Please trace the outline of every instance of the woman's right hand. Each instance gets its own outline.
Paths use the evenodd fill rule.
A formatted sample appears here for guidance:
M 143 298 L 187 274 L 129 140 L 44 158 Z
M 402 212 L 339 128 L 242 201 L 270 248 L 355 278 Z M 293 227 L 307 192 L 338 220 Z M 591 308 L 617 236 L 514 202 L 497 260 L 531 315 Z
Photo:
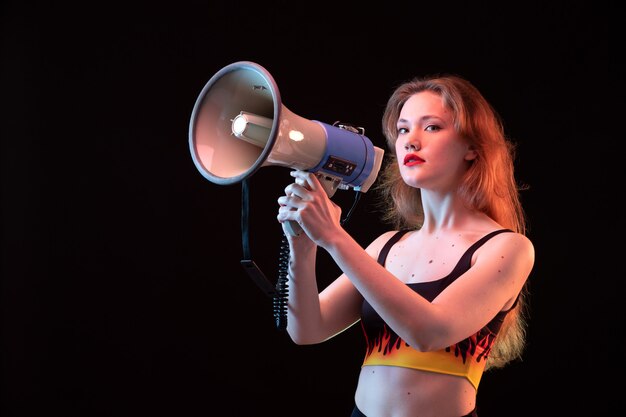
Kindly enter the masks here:
M 341 208 L 332 201 L 316 176 L 311 173 L 297 170 L 290 173 L 296 178 L 294 183 L 288 185 L 285 189 L 285 195 L 278 198 L 279 208 L 278 221 L 282 223 L 286 233 L 290 231 L 289 224 L 285 225 L 287 221 L 295 222 L 302 230 L 299 236 L 306 235 L 317 244 L 321 246 L 334 235 L 336 235 L 336 229 L 340 228 Z
M 296 210 L 293 206 L 289 204 L 290 199 L 300 198 L 288 191 L 292 184 L 299 184 L 300 186 L 304 186 L 303 180 L 297 179 L 294 182 L 285 188 L 285 194 L 278 199 L 279 208 L 277 218 L 282 227 L 284 233 L 292 249 L 302 247 L 303 249 L 307 249 L 314 245 L 314 244 L 296 220 L 286 220 L 286 217 L 294 213 L 288 213 Z

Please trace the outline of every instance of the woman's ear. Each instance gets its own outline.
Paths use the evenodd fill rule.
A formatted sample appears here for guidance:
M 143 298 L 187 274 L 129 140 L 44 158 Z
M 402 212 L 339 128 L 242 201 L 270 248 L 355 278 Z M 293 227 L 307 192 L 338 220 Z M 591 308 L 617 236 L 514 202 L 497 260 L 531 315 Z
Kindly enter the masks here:
M 470 146 L 467 151 L 464 158 L 467 161 L 471 161 L 475 160 L 478 156 L 478 155 L 475 149 L 471 146 Z

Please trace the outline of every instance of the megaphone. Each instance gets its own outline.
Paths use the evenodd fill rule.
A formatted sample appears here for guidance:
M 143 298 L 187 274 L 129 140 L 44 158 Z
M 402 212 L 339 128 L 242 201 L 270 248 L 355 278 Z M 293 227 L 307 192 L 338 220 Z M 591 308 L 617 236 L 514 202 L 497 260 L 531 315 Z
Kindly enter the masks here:
M 189 145 L 194 164 L 198 170 L 207 180 L 220 185 L 239 183 L 252 175 L 260 168 L 266 166 L 282 166 L 316 173 L 330 198 L 337 189 L 353 189 L 366 193 L 376 179 L 382 163 L 384 152 L 381 148 L 375 147 L 360 128 L 336 123 L 332 125 L 298 116 L 283 105 L 278 87 L 270 73 L 259 64 L 248 61 L 239 61 L 226 66 L 213 75 L 203 88 L 194 105 L 189 126 Z

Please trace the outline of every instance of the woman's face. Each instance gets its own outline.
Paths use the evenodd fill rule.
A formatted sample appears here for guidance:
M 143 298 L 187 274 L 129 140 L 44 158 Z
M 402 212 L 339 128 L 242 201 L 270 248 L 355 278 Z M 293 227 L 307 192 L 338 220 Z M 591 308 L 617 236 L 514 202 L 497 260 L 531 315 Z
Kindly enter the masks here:
M 403 106 L 397 122 L 397 137 L 395 148 L 401 174 L 405 182 L 410 186 L 441 191 L 448 191 L 456 187 L 468 166 L 468 162 L 477 156 L 467 142 L 460 137 L 454 128 L 452 111 L 444 106 L 443 101 L 439 95 L 430 91 L 423 91 L 410 97 Z

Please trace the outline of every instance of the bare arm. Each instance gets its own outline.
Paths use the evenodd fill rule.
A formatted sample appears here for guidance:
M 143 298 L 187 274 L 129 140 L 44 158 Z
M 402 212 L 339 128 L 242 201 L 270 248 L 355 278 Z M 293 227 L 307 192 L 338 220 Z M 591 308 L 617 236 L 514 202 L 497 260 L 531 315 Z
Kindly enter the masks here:
M 337 278 L 320 293 L 316 277 L 316 257 L 318 246 L 304 232 L 299 236 L 295 237 L 290 234 L 287 227 L 283 227 L 290 246 L 288 303 L 287 332 L 296 344 L 312 344 L 322 342 L 345 330 L 359 321 L 363 298 L 345 273 Z M 365 251 L 359 246 L 358 250 L 369 257 L 377 257 L 380 248 L 387 239 L 384 235 L 369 246 Z M 291 208 L 285 204 L 286 196 L 279 198 L 280 205 L 278 219 L 284 223 L 284 216 L 291 214 Z M 340 208 L 328 200 L 330 213 L 334 216 L 337 222 L 340 216 Z M 292 194 L 287 189 L 287 195 Z
M 358 244 L 345 232 L 332 235 L 323 245 L 358 290 L 392 329 L 413 347 L 424 351 L 444 348 L 469 336 L 484 326 L 500 311 L 510 307 L 530 273 L 534 260 L 534 252 L 530 241 L 520 234 L 508 233 L 497 236 L 483 246 L 476 254 L 473 266 L 440 294 L 432 303 L 422 297 L 396 278 L 369 256 L 359 249 Z
M 348 296 L 354 292 L 347 281 L 364 297 L 395 332 L 412 346 L 422 350 L 431 350 L 446 347 L 467 337 L 488 323 L 499 311 L 510 307 L 530 273 L 534 260 L 534 250 L 530 241 L 520 234 L 508 233 L 496 236 L 475 253 L 473 267 L 446 289 L 431 303 L 416 293 L 375 261 L 373 253 L 378 251 L 383 240 L 379 237 L 366 251 L 339 225 L 337 208 L 320 190 L 316 177 L 299 172 L 292 175 L 306 179 L 310 191 L 296 184 L 287 187 L 287 195 L 292 194 L 296 197 L 279 199 L 286 207 L 279 214 L 279 221 L 291 220 L 299 221 L 310 239 L 329 252 L 344 274 L 318 298 L 312 295 L 317 293 L 311 285 L 301 287 L 309 292 L 292 307 L 303 305 L 303 299 L 309 300 L 307 306 L 313 313 L 307 319 L 307 334 L 312 336 L 312 342 L 323 340 L 358 319 L 355 305 L 348 303 L 343 315 L 336 313 L 341 307 L 342 300 L 355 302 L 356 297 Z M 294 260 L 294 272 L 296 281 L 310 272 L 309 282 L 315 282 L 312 263 L 300 264 Z M 304 310 L 297 310 L 299 315 L 297 322 L 304 322 Z M 297 338 L 301 341 L 310 342 L 304 338 Z M 314 298 L 318 299 L 318 304 L 313 303 Z
M 317 247 L 307 236 L 303 235 L 298 237 L 289 237 L 290 246 L 288 316 L 287 330 L 293 341 L 298 344 L 310 344 L 323 342 L 350 327 L 359 320 L 363 298 L 345 274 L 341 275 L 320 293 L 317 285 L 315 267 Z M 372 245 L 368 249 L 374 257 L 377 253 L 376 245 Z

